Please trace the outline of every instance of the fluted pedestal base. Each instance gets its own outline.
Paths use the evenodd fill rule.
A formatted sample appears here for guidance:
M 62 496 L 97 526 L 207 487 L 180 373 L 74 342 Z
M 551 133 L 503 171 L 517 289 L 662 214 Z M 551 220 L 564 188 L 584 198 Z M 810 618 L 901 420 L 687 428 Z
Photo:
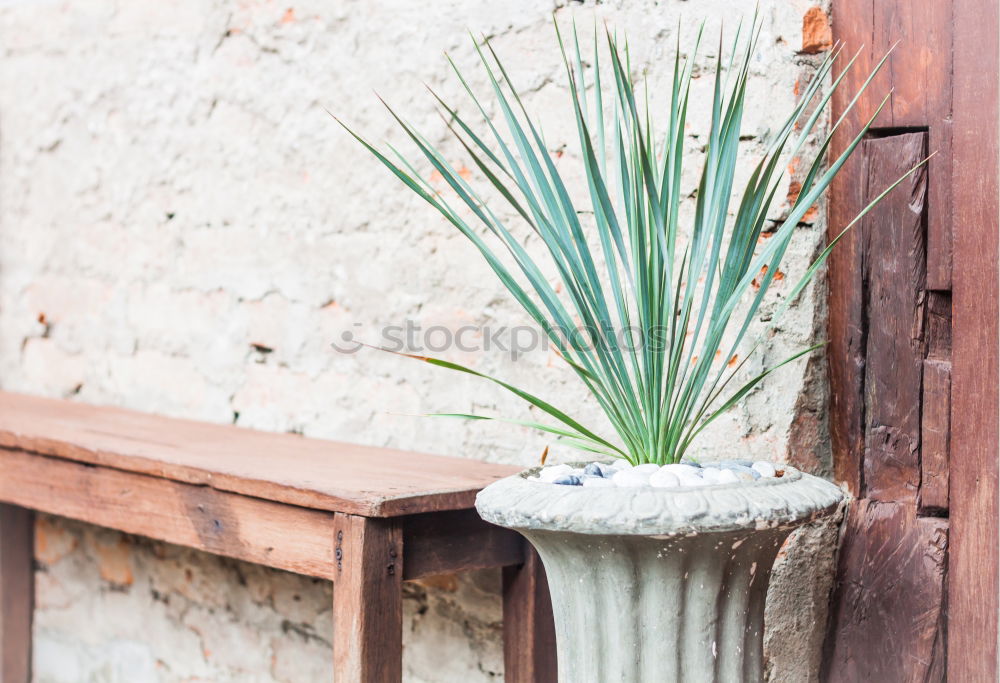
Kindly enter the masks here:
M 713 681 L 750 683 L 762 680 L 763 615 L 770 570 L 777 552 L 789 529 L 754 532 L 731 532 L 669 538 L 634 536 L 597 536 L 567 532 L 523 531 L 544 561 L 552 598 L 557 638 L 560 680 L 566 683 L 613 682 L 699 683 Z

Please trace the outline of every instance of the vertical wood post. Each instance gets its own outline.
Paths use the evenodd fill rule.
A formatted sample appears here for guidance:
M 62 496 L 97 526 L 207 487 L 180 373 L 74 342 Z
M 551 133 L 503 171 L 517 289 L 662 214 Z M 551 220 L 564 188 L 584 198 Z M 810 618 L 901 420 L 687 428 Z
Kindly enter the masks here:
M 0 683 L 30 683 L 31 641 L 34 583 L 33 560 L 33 511 L 11 505 L 0 504 Z
M 998 137 L 998 17 L 997 0 L 954 0 L 954 12 L 954 158 L 952 178 L 954 234 L 953 319 L 951 390 L 952 402 L 949 504 L 952 528 L 952 543 L 949 555 L 948 682 L 996 681 L 1000 672 L 998 658 L 998 613 L 1000 609 L 1000 557 L 998 553 L 1000 502 L 998 495 L 1000 432 L 998 417 L 998 266 Z
M 340 683 L 399 683 L 402 676 L 402 607 L 403 547 L 401 526 L 395 519 L 375 519 L 337 513 L 334 523 L 335 575 L 333 585 L 335 682 Z
M 505 680 L 509 683 L 553 683 L 557 680 L 555 632 L 552 617 L 551 599 L 541 560 L 534 549 L 526 541 L 525 546 L 525 561 L 522 565 L 503 567 L 503 625 Z

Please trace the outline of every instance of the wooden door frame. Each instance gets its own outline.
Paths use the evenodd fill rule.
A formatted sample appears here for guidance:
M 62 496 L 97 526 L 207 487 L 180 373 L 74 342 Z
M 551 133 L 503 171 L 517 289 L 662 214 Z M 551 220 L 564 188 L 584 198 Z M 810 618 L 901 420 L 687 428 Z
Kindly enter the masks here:
M 845 85 L 855 87 L 894 42 L 901 41 L 886 66 L 833 141 L 832 154 L 838 153 L 891 87 L 894 95 L 876 123 L 877 137 L 922 133 L 935 157 L 927 167 L 927 206 L 920 209 L 926 222 L 926 322 L 945 320 L 944 344 L 926 359 L 944 372 L 930 375 L 925 364 L 922 388 L 915 397 L 922 414 L 916 476 L 918 491 L 912 496 L 913 462 L 905 487 L 883 488 L 872 474 L 865 411 L 868 374 L 893 377 L 885 357 L 866 357 L 867 292 L 862 277 L 866 249 L 857 236 L 849 237 L 830 263 L 830 320 L 831 430 L 836 478 L 859 502 L 849 507 L 839 571 L 824 662 L 824 678 L 840 682 L 877 669 L 876 657 L 907 646 L 906 636 L 894 643 L 890 626 L 927 607 L 939 613 L 931 638 L 920 641 L 926 651 L 905 653 L 912 658 L 944 659 L 922 670 L 924 676 L 955 681 L 996 681 L 1000 675 L 998 636 L 1000 576 L 1000 507 L 997 502 L 1000 485 L 1000 374 L 998 236 L 1000 150 L 998 146 L 998 31 L 1000 20 L 995 0 L 832 0 L 833 32 L 851 54 L 863 46 L 856 72 Z M 862 205 L 869 171 L 862 151 L 831 188 L 829 231 L 834 236 Z M 901 579 L 915 582 L 910 604 L 880 604 L 878 617 L 865 618 L 864 590 Z M 927 560 L 946 542 L 948 551 L 931 573 L 919 561 L 889 566 L 899 575 L 884 579 L 872 557 L 897 553 Z M 848 101 L 843 94 L 834 98 L 834 116 L 844 111 Z M 922 594 L 920 586 L 932 577 L 939 584 Z M 913 671 L 892 671 L 901 680 L 910 680 Z M 936 525 L 936 536 L 912 531 Z M 859 521 L 860 511 L 882 510 Z M 935 333 L 922 331 L 928 348 Z

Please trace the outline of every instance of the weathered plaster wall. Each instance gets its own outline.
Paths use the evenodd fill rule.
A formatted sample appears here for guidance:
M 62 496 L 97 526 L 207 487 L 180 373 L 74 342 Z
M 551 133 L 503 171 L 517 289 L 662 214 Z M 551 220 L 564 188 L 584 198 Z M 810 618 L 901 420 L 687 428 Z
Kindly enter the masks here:
M 182 0 L 171 3 L 13 1 L 0 4 L 0 388 L 259 428 L 532 465 L 547 441 L 536 434 L 498 427 L 402 417 L 438 409 L 525 415 L 519 402 L 487 385 L 378 354 L 338 355 L 329 346 L 345 329 L 374 340 L 380 327 L 410 318 L 425 326 L 508 325 L 526 321 L 463 239 L 377 167 L 327 116 L 324 107 L 344 116 L 375 139 L 401 140 L 370 90 L 379 90 L 438 142 L 446 137 L 420 82 L 424 80 L 451 100 L 461 99 L 440 52 L 447 51 L 483 87 L 465 28 L 488 33 L 514 73 L 530 109 L 541 112 L 553 150 L 565 141 L 566 94 L 549 21 L 606 22 L 629 31 L 636 65 L 647 72 L 654 94 L 667 77 L 678 18 L 687 37 L 702 17 L 712 30 L 755 4 L 733 0 L 641 0 L 604 3 L 439 1 L 291 2 L 244 0 Z M 301 681 L 329 679 L 329 585 L 51 518 L 39 521 L 35 670 L 37 681 Z M 405 665 L 409 681 L 487 681 L 502 677 L 496 572 L 485 572 L 408 588 Z M 791 459 L 823 472 L 827 465 L 822 358 L 784 369 L 711 431 L 704 448 L 715 453 Z M 836 528 L 807 531 L 783 553 L 776 572 L 767 646 L 773 681 L 813 679 Z M 746 122 L 745 160 L 752 160 L 818 59 L 800 52 L 804 44 L 822 46 L 826 15 L 810 0 L 762 0 L 763 31 Z M 516 360 L 495 352 L 449 356 L 533 388 L 587 417 L 597 413 L 557 361 L 543 351 Z M 821 294 L 810 287 L 766 346 L 766 358 L 777 359 L 820 335 L 824 318 Z M 791 281 L 818 247 L 824 227 L 818 213 L 801 229 L 784 283 Z M 706 117 L 696 115 L 688 129 L 689 148 L 699 150 Z M 559 163 L 568 170 L 576 162 L 571 145 Z M 696 97 L 708 94 L 708 79 L 697 80 Z

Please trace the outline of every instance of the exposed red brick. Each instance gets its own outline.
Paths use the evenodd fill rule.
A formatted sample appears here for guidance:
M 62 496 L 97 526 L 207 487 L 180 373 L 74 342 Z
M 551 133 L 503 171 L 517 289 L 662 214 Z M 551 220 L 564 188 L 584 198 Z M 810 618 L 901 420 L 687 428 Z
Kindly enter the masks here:
M 132 569 L 130 545 L 123 539 L 112 545 L 106 545 L 102 543 L 97 543 L 95 548 L 98 560 L 101 577 L 110 583 L 121 586 L 131 586 L 134 579 Z
M 53 524 L 49 518 L 42 516 L 38 516 L 35 523 L 35 558 L 44 565 L 53 565 L 77 548 L 77 540 L 73 535 L 60 526 Z
M 804 54 L 815 54 L 830 49 L 832 45 L 832 32 L 828 15 L 818 6 L 814 6 L 807 11 L 803 17 L 802 32 L 802 47 L 800 52 Z
M 794 204 L 798 197 L 801 191 L 802 185 L 800 181 L 794 180 L 790 182 L 787 197 L 789 204 Z
M 458 582 L 456 574 L 443 574 L 439 575 L 428 576 L 415 580 L 416 583 L 425 587 L 433 588 L 453 593 L 458 590 Z

